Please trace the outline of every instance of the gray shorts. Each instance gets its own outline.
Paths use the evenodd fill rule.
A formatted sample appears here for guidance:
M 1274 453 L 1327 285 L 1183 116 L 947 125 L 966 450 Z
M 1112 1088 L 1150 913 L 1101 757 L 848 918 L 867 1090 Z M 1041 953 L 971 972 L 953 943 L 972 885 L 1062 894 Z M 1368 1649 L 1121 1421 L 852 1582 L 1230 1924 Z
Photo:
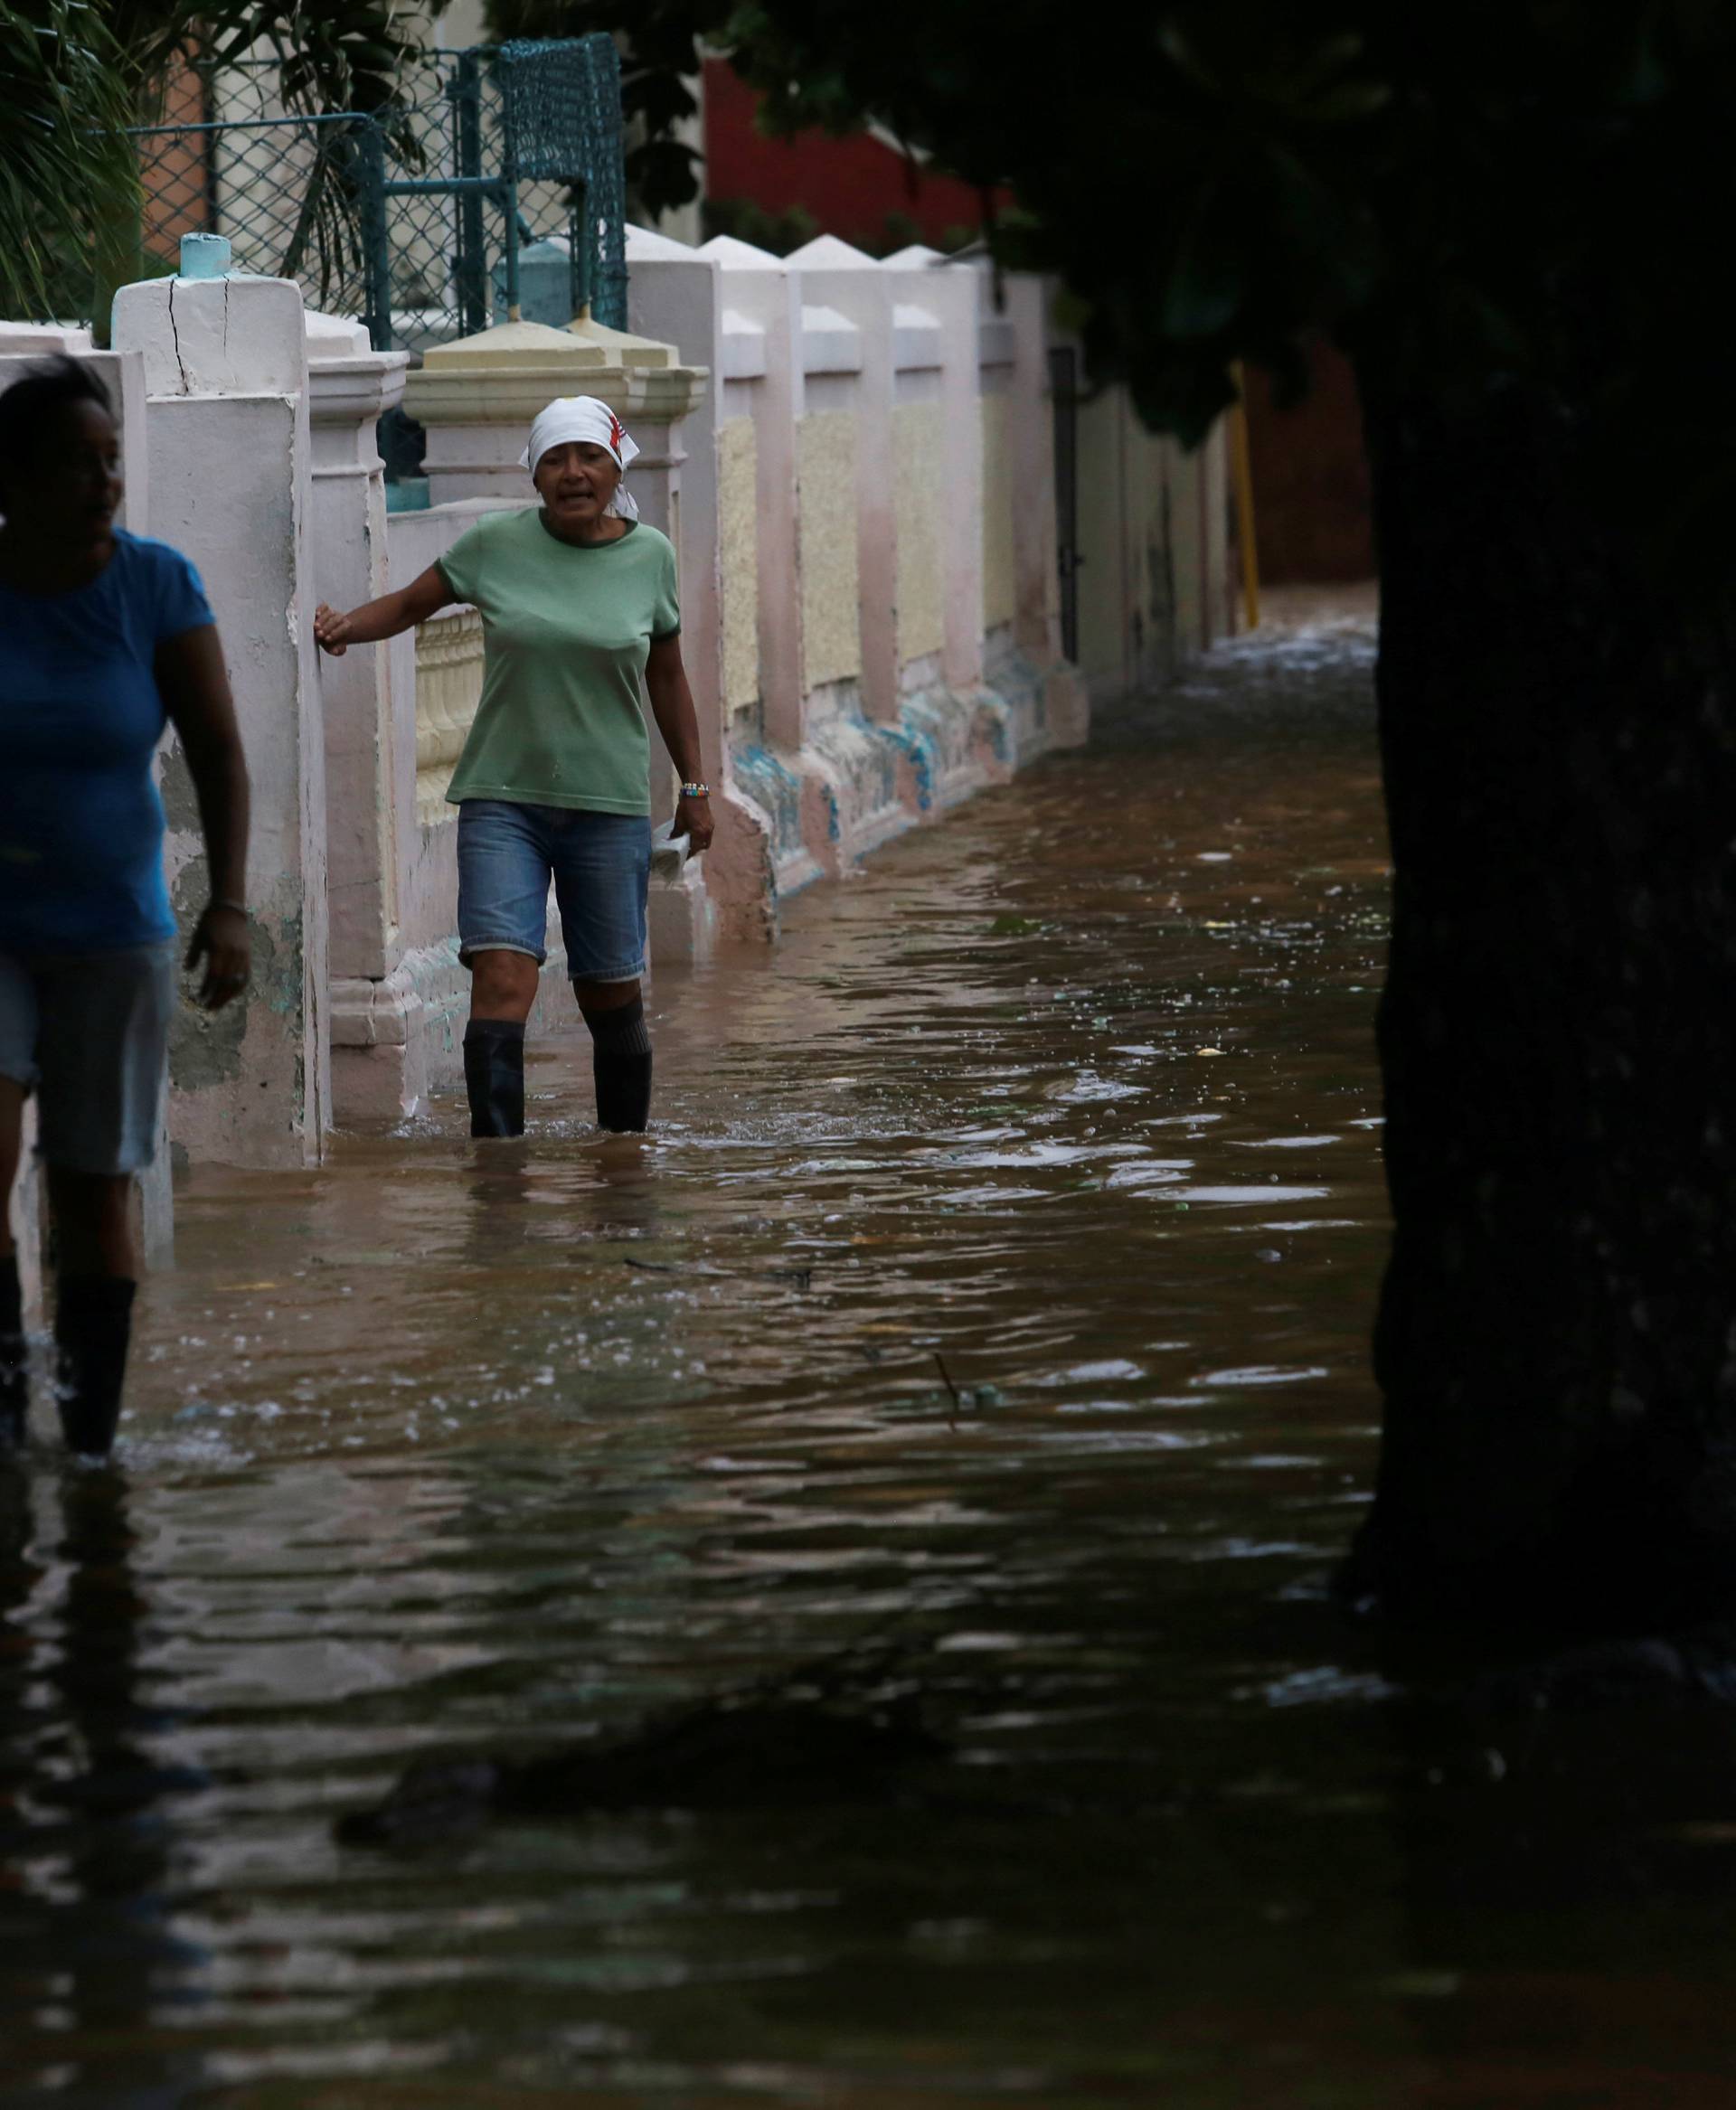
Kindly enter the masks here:
M 169 1027 L 175 998 L 175 944 L 172 942 L 118 950 L 63 956 L 0 952 L 0 1075 L 37 1092 L 40 1154 L 52 1166 L 94 1174 L 123 1174 L 148 1166 L 155 1155 Z

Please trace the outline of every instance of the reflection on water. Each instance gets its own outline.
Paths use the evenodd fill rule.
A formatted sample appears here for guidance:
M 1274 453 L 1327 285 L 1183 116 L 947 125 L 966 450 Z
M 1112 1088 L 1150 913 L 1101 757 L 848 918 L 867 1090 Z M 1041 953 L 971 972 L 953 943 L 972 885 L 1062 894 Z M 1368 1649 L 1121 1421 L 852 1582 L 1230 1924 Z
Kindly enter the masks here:
M 1355 625 L 1240 643 L 1180 691 L 788 909 L 782 947 L 656 984 L 660 1126 L 644 1143 L 592 1134 L 580 1039 L 533 1050 L 526 1144 L 472 1146 L 455 1097 L 397 1135 L 344 1139 L 317 1174 L 196 1173 L 182 1192 L 180 1269 L 146 1286 L 134 1400 L 115 1473 L 64 1470 L 43 1442 L 0 1489 L 0 2095 L 108 2105 L 726 2101 L 1355 2105 L 1719 2102 L 1729 2066 L 1719 1881 L 1733 1827 L 1709 1756 L 1649 1802 L 1599 1741 L 1425 1706 L 1320 1595 L 1368 1490 L 1375 1412 L 1364 1353 L 1383 1219 L 1370 1025 L 1383 941 L 1383 852 L 1367 693 L 1372 640 Z M 410 1853 L 339 1849 L 331 1827 L 426 1749 L 536 1750 L 867 1638 L 890 1642 L 956 1756 L 945 1782 L 778 1811 L 646 1811 L 509 1824 Z

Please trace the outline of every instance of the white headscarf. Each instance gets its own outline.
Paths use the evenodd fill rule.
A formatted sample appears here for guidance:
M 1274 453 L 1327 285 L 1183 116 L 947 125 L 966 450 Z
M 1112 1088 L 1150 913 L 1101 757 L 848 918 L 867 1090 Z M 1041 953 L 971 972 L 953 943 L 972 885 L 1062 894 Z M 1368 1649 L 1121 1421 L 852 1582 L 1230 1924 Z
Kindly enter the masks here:
M 574 442 L 598 445 L 606 448 L 623 473 L 640 451 L 609 405 L 594 397 L 577 396 L 553 400 L 533 421 L 528 447 L 520 456 L 520 465 L 533 473 L 542 456 L 552 447 Z M 622 480 L 605 512 L 629 519 L 638 518 L 638 507 Z

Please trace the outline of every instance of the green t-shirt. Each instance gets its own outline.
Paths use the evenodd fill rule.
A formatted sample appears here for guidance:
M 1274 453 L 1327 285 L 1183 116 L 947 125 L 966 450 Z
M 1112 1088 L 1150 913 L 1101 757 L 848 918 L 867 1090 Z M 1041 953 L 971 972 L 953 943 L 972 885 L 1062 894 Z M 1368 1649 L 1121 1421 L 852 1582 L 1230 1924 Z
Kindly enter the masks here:
M 634 815 L 649 813 L 649 748 L 640 689 L 650 645 L 680 630 L 675 551 L 664 534 L 637 521 L 618 540 L 588 547 L 563 542 L 544 527 L 538 506 L 485 514 L 439 560 L 455 598 L 474 603 L 484 620 L 485 671 L 480 703 L 446 798 L 455 804 L 472 797 Z

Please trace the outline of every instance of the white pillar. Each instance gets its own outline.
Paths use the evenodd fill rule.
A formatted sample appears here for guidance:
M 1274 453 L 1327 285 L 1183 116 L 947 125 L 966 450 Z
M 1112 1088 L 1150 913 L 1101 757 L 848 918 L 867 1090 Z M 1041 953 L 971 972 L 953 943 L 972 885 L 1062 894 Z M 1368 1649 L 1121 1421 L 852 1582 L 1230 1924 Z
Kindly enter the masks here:
M 414 814 L 414 749 L 397 736 L 389 647 L 359 645 L 319 662 L 326 770 L 330 1002 L 334 1109 L 336 1120 L 396 1118 L 412 1110 L 428 1089 L 420 997 L 401 970 L 401 832 Z M 315 569 L 313 599 L 351 608 L 389 590 L 383 468 L 375 443 L 375 422 L 402 398 L 408 353 L 373 352 L 363 325 L 311 312 L 307 317 L 311 425 Z
M 678 542 L 684 656 L 699 721 L 703 772 L 710 786 L 716 836 L 703 861 L 704 880 L 723 937 L 768 939 L 775 933 L 776 901 L 767 816 L 734 779 L 728 731 L 730 708 L 724 645 L 721 445 L 727 349 L 717 263 L 665 235 L 631 226 L 627 230 L 630 315 L 635 332 L 674 346 L 684 364 L 709 371 L 712 384 L 698 394 L 686 416 Z
M 760 698 L 764 735 L 770 744 L 792 752 L 800 747 L 803 677 L 797 464 L 797 422 L 803 406 L 799 283 L 783 259 L 731 237 L 718 236 L 703 245 L 697 253 L 715 260 L 722 275 L 721 296 L 727 316 L 731 311 L 763 335 L 764 368 L 758 381 L 755 403 L 756 528 L 760 598 Z
M 687 541 L 684 525 L 687 419 L 695 405 L 709 396 L 710 369 L 684 362 L 674 344 L 609 328 L 586 317 L 569 325 L 569 334 L 604 352 L 619 380 L 590 391 L 611 400 L 639 448 L 628 478 L 641 519 L 665 534 L 676 551 L 678 590 L 685 596 L 681 558 Z M 647 900 L 648 948 L 652 964 L 693 964 L 710 956 L 716 928 L 704 856 L 666 872 L 654 871 Z M 654 726 L 650 740 L 650 792 L 654 825 L 673 818 L 676 799 L 677 774 Z
M 977 288 L 971 266 L 948 262 L 937 251 L 915 245 L 885 259 L 882 268 L 898 275 L 899 293 L 937 317 L 940 330 L 941 450 L 934 464 L 935 500 L 941 510 L 944 577 L 943 664 L 946 683 L 956 692 L 969 692 L 982 682 L 982 438 L 978 393 Z
M 876 724 L 895 723 L 899 709 L 899 667 L 896 617 L 898 554 L 892 430 L 894 303 L 876 259 L 828 234 L 793 252 L 788 263 L 800 273 L 804 301 L 826 306 L 844 316 L 857 333 L 860 364 L 854 397 L 858 432 L 856 454 L 856 513 L 861 658 L 860 686 L 864 714 Z
M 265 1166 L 316 1163 L 330 1114 L 329 1045 L 324 1013 L 326 974 L 326 777 L 311 617 L 312 549 L 307 368 L 302 298 L 294 282 L 237 275 L 145 281 L 120 289 L 114 308 L 113 344 L 145 357 L 152 531 L 183 550 L 201 570 L 222 638 L 252 785 L 252 825 L 247 875 L 255 968 L 247 1003 L 212 1015 L 183 1009 L 172 1041 L 170 1131 L 194 1160 Z M 184 928 L 198 915 L 209 892 L 203 842 L 185 764 L 174 753 L 165 769 L 172 895 Z
M 680 568 L 683 654 L 699 714 L 703 763 L 709 782 L 719 783 L 722 775 L 721 562 L 716 530 L 718 505 L 717 430 L 721 414 L 715 385 L 701 392 L 686 417 L 678 557 Z M 627 231 L 630 312 L 635 332 L 674 347 L 683 363 L 719 375 L 723 361 L 716 267 L 677 240 L 633 226 Z

